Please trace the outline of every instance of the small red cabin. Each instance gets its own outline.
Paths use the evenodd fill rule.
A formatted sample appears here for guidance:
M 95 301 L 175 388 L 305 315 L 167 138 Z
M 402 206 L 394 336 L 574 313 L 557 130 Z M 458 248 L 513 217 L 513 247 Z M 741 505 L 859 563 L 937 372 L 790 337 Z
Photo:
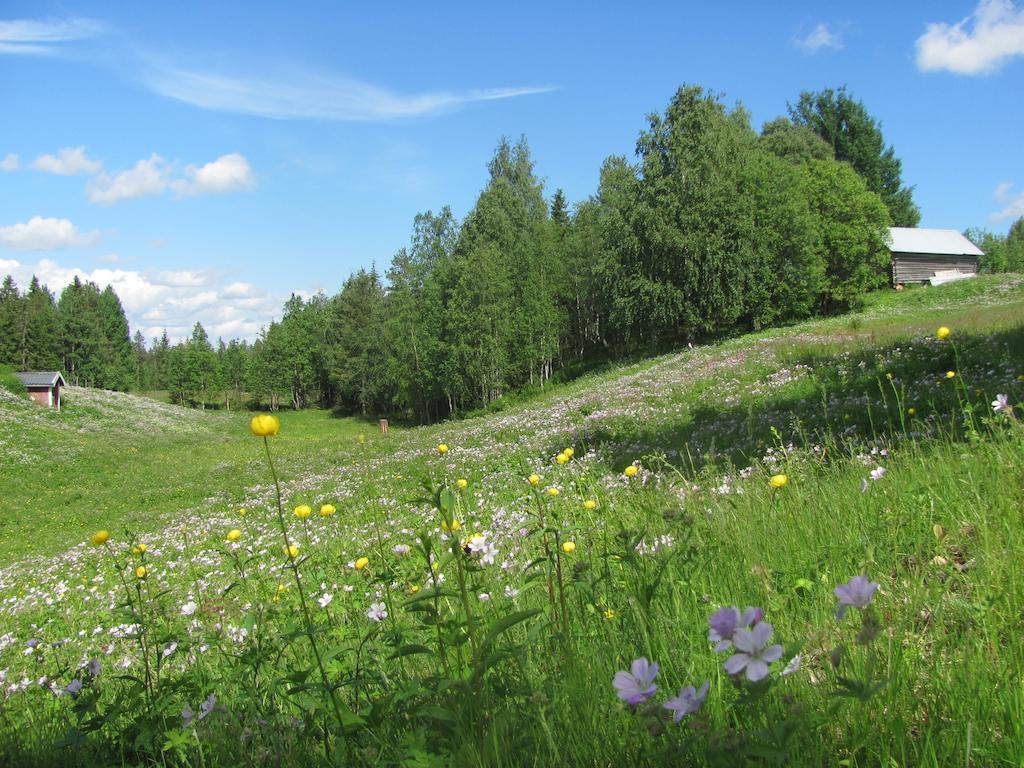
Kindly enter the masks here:
M 47 405 L 59 412 L 61 407 L 60 398 L 60 387 L 67 385 L 60 372 L 18 372 L 14 374 L 24 383 L 32 400 L 41 405 Z

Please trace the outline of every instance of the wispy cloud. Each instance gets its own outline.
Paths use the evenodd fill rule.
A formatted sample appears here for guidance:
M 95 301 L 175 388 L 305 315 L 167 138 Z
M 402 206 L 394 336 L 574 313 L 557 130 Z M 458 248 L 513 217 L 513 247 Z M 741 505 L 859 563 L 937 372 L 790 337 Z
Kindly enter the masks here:
M 86 18 L 67 18 L 69 19 L 46 20 L 21 19 L 13 20 L 0 20 L 0 54 L 46 55 L 59 52 L 60 44 L 98 36 L 104 29 L 103 24 L 97 20 Z
M 18 170 L 20 166 L 20 159 L 18 154 L 12 153 L 8 153 L 0 163 L 0 171 L 11 172 Z
M 1024 217 L 1024 191 L 1012 195 L 1013 184 L 1009 182 L 1003 182 L 998 185 L 993 192 L 993 199 L 1004 207 L 990 215 L 990 220 L 995 222 Z
M 222 156 L 199 167 L 189 164 L 182 172 L 178 163 L 171 163 L 154 152 L 148 159 L 139 160 L 132 168 L 100 174 L 86 187 L 90 202 L 104 204 L 142 197 L 162 195 L 168 189 L 172 190 L 179 196 L 194 196 L 208 194 L 217 194 L 252 188 L 255 184 L 255 178 L 250 165 L 243 155 L 236 153 Z
M 74 175 L 82 173 L 89 174 L 97 173 L 102 167 L 102 162 L 86 157 L 84 145 L 73 148 L 61 148 L 56 155 L 45 154 L 38 156 L 31 166 L 36 170 L 61 175 Z
M 1012 58 L 1024 55 L 1024 8 L 1018 8 L 1008 0 L 981 0 L 971 16 L 955 24 L 941 22 L 928 24 L 925 32 L 916 42 L 916 60 L 918 68 L 923 72 L 945 70 L 958 74 L 969 75 L 989 74 L 998 70 Z
M 379 122 L 451 112 L 471 103 L 512 98 L 549 92 L 558 89 L 553 86 L 534 86 L 456 91 L 435 91 L 416 94 L 404 94 L 345 76 L 299 73 L 292 77 L 239 77 L 187 69 L 157 66 L 144 77 L 145 84 L 161 95 L 206 109 L 280 119 L 315 119 L 352 122 Z
M 843 49 L 844 44 L 840 33 L 831 30 L 827 24 L 822 22 L 817 24 L 811 32 L 806 35 L 798 35 L 793 38 L 794 45 L 806 53 L 815 53 L 824 48 L 835 50 Z

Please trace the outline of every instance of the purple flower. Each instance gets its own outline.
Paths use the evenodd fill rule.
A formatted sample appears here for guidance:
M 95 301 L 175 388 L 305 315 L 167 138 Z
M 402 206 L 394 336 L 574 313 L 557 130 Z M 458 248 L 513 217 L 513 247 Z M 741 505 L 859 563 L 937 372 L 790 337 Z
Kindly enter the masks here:
M 374 621 L 379 622 L 388 617 L 388 612 L 386 608 L 386 604 L 382 602 L 374 602 L 370 607 L 366 614 L 368 618 Z
M 705 700 L 709 687 L 709 681 L 705 681 L 698 692 L 692 685 L 681 689 L 678 696 L 667 700 L 663 705 L 664 708 L 674 712 L 674 720 L 677 724 L 686 716 L 697 712 Z
M 994 412 L 998 413 L 1011 411 L 1012 409 L 1008 402 L 1008 394 L 997 394 L 995 399 L 991 404 Z
M 736 675 L 745 670 L 747 678 L 752 682 L 757 682 L 768 676 L 769 664 L 781 658 L 783 651 L 783 646 L 778 644 L 769 646 L 773 633 L 772 625 L 760 621 L 751 629 L 742 628 L 737 629 L 732 639 L 733 644 L 739 652 L 730 657 L 725 663 L 725 670 L 731 675 Z
M 764 613 L 761 608 L 749 607 L 741 614 L 737 606 L 727 606 L 720 609 L 709 617 L 709 631 L 708 636 L 709 642 L 716 643 L 715 652 L 721 652 L 733 646 L 732 639 L 738 627 L 742 626 L 747 627 L 762 621 Z
M 635 706 L 644 702 L 651 698 L 657 690 L 657 686 L 652 683 L 659 669 L 658 663 L 649 663 L 645 656 L 632 661 L 630 672 L 622 671 L 617 672 L 613 680 L 613 686 L 617 689 L 619 698 L 631 706 Z
M 102 667 L 101 662 L 97 659 L 94 658 L 89 661 L 87 665 L 87 669 L 89 673 L 92 677 L 96 677 L 100 674 Z
M 882 479 L 886 474 L 886 470 L 884 467 L 878 466 L 870 472 L 870 479 L 876 481 Z
M 848 583 L 837 586 L 834 591 L 835 595 L 840 599 L 836 614 L 836 619 L 841 620 L 849 607 L 866 608 L 870 603 L 874 593 L 879 587 L 878 583 L 869 581 L 867 577 L 859 575 L 852 578 Z
M 71 681 L 65 688 L 65 692 L 73 696 L 77 695 L 81 691 L 83 684 L 81 680 L 76 678 Z
M 217 702 L 215 694 L 210 694 L 206 700 L 200 704 L 200 712 L 197 719 L 201 720 L 214 711 Z
M 183 723 L 183 727 L 188 727 L 192 723 L 194 714 L 190 706 L 186 704 L 181 713 Z

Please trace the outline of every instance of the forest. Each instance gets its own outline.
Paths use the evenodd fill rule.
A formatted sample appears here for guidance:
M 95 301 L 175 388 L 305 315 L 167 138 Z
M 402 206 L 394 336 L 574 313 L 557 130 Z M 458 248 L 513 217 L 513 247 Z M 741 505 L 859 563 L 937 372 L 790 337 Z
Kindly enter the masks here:
M 212 340 L 198 322 L 187 340 L 133 336 L 116 292 L 76 278 L 57 298 L 35 278 L 23 293 L 9 275 L 0 288 L 0 364 L 20 369 L 61 369 L 72 384 L 120 390 L 167 391 L 174 401 L 201 407 L 332 407 L 344 412 L 431 422 L 487 406 L 509 393 L 574 375 L 601 361 L 656 351 L 856 308 L 866 293 L 888 284 L 887 226 L 915 226 L 921 218 L 892 147 L 886 145 L 879 122 L 844 88 L 802 93 L 785 115 L 754 130 L 747 110 L 695 85 L 678 89 L 663 113 L 650 114 L 636 144 L 635 157 L 611 156 L 601 166 L 597 192 L 572 206 L 559 188 L 548 197 L 524 136 L 514 143 L 502 137 L 488 166 L 488 182 L 461 222 L 447 206 L 415 216 L 410 243 L 396 253 L 386 271 L 360 269 L 345 280 L 336 296 L 290 297 L 279 320 L 264 328 L 255 342 Z M 986 252 L 981 271 L 1024 271 L 1024 218 L 1004 236 L 973 228 L 966 233 Z

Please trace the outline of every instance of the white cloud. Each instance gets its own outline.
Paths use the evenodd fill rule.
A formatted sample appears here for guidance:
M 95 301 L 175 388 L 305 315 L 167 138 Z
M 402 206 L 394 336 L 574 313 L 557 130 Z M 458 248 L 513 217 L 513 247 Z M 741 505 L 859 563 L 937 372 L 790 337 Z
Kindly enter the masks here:
M 165 328 L 172 342 L 189 337 L 195 322 L 201 322 L 213 341 L 222 336 L 226 340 L 233 338 L 255 339 L 260 329 L 268 325 L 273 318 L 278 317 L 285 297 L 271 294 L 249 283 L 227 282 L 226 278 L 199 270 L 187 269 L 158 272 L 147 272 L 105 267 L 90 270 L 62 265 L 50 259 L 42 259 L 33 264 L 0 259 L 0 279 L 10 273 L 24 290 L 34 274 L 56 295 L 76 277 L 84 281 L 92 281 L 102 288 L 110 284 L 121 299 L 133 333 L 140 329 L 148 340 L 161 335 Z M 247 295 L 238 300 L 239 292 Z
M 450 112 L 473 102 L 488 101 L 549 92 L 557 89 L 551 86 L 535 86 L 457 91 L 438 91 L 415 94 L 402 94 L 349 77 L 298 72 L 287 78 L 277 74 L 264 77 L 237 77 L 165 66 L 158 64 L 143 78 L 147 85 L 161 95 L 207 109 L 282 119 L 319 119 L 341 121 L 375 122 Z
M 838 32 L 831 31 L 826 23 L 818 23 L 812 31 L 804 36 L 796 36 L 793 41 L 795 45 L 806 53 L 814 53 L 824 48 L 836 50 L 842 49 L 844 45 L 841 36 Z
M 941 22 L 928 24 L 925 33 L 916 41 L 917 65 L 921 71 L 947 70 L 954 73 L 968 75 L 989 74 L 996 71 L 1013 57 L 1024 55 L 1024 8 L 1018 9 L 1010 0 L 981 0 L 971 16 L 955 24 Z
M 10 172 L 18 170 L 20 163 L 19 155 L 14 153 L 8 153 L 0 163 L 0 171 Z
M 1010 192 L 1014 185 L 1009 182 L 1003 182 L 998 185 L 993 192 L 993 198 L 996 202 L 1005 205 L 1002 209 L 990 214 L 990 220 L 995 222 L 1024 217 L 1024 191 L 1014 195 Z
M 18 250 L 51 250 L 71 246 L 83 246 L 95 244 L 101 236 L 98 231 L 80 232 L 70 220 L 36 216 L 27 221 L 0 228 L 0 244 Z
M 118 263 L 122 261 L 121 256 L 116 253 L 111 253 L 99 257 L 100 261 L 107 263 Z
M 236 190 L 251 188 L 255 183 L 255 178 L 249 163 L 240 153 L 226 154 L 198 168 L 191 165 L 185 169 L 186 178 L 175 181 L 172 185 L 179 195 L 194 195 L 224 193 Z
M 94 174 L 102 168 L 102 162 L 86 157 L 84 145 L 74 148 L 61 148 L 56 155 L 39 155 L 31 166 L 36 170 L 61 175 L 73 175 L 81 173 Z
M 12 20 L 0 20 L 0 54 L 29 54 L 40 55 L 56 53 L 58 49 L 58 44 L 93 37 L 103 32 L 103 25 L 96 20 L 85 18 L 71 18 L 62 20 L 48 20 L 44 21 L 28 19 Z
M 121 200 L 161 194 L 167 187 L 170 182 L 170 171 L 165 160 L 154 152 L 149 159 L 138 161 L 132 168 L 112 173 L 101 173 L 87 188 L 89 200 L 95 203 L 111 203 Z
M 179 172 L 177 163 L 171 163 L 154 152 L 148 159 L 138 161 L 132 168 L 111 173 L 101 173 L 86 187 L 90 202 L 105 204 L 142 197 L 160 195 L 169 189 L 174 191 L 180 196 L 192 196 L 221 193 L 250 188 L 255 185 L 255 176 L 248 161 L 243 155 L 236 153 L 224 155 L 202 166 L 187 165 L 183 172 Z

